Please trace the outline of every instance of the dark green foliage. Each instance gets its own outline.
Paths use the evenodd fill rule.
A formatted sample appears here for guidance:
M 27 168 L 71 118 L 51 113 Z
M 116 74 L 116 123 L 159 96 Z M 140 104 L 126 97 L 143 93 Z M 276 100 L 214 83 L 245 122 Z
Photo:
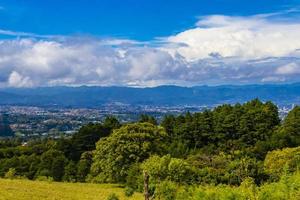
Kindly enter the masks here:
M 54 181 L 61 181 L 64 174 L 64 168 L 66 163 L 66 159 L 63 153 L 63 152 L 56 150 L 51 149 L 41 155 L 41 161 L 39 167 L 38 176 L 46 176 L 53 177 Z
M 300 145 L 300 107 L 296 106 L 292 111 L 290 111 L 286 118 L 284 120 L 282 125 L 275 133 L 272 139 L 273 139 L 272 143 L 274 150 L 275 148 L 290 147 L 295 147 Z
M 154 125 L 157 125 L 158 124 L 155 118 L 152 116 L 144 114 L 143 113 L 140 117 L 139 122 L 141 123 L 146 122 L 150 123 Z
M 125 196 L 127 197 L 131 197 L 134 193 L 135 190 L 133 188 L 127 187 L 126 186 L 124 193 L 125 191 Z
M 95 149 L 95 145 L 98 140 L 105 137 L 109 136 L 113 129 L 116 129 L 120 127 L 120 124 L 116 117 L 109 116 L 107 117 L 106 117 L 103 124 L 98 123 L 96 124 L 91 123 L 82 127 L 78 132 L 73 135 L 71 140 L 72 150 L 70 154 L 70 158 L 73 160 L 77 160 L 78 161 L 82 153 L 86 151 L 91 151 Z
M 119 200 L 119 197 L 114 193 L 113 193 L 109 195 L 107 199 L 108 200 Z
M 90 169 L 92 162 L 92 156 L 91 152 L 84 152 L 81 156 L 81 157 L 77 165 L 77 172 L 76 177 L 77 175 L 77 181 L 81 182 L 85 182 L 86 180 L 86 178 L 90 171 Z
M 241 105 L 239 104 L 233 105 L 223 105 L 218 107 L 211 111 L 205 111 L 201 113 L 190 114 L 190 113 L 176 117 L 172 116 L 166 116 L 163 120 L 161 124 L 165 129 L 172 141 L 178 141 L 174 144 L 182 143 L 179 145 L 185 144 L 189 150 L 202 149 L 207 152 L 212 153 L 216 153 L 222 151 L 230 153 L 231 151 L 240 150 L 246 150 L 248 153 L 257 153 L 259 157 L 264 155 L 268 149 L 265 149 L 261 152 L 257 151 L 255 152 L 253 146 L 262 147 L 267 145 L 265 144 L 271 137 L 273 132 L 280 123 L 277 107 L 273 103 L 269 102 L 263 103 L 257 99 Z M 186 151 L 182 151 L 183 155 L 184 156 Z M 179 156 L 177 151 L 174 155 Z M 253 152 L 249 151 L 251 147 Z
M 64 173 L 63 180 L 65 181 L 72 182 L 76 182 L 77 168 L 77 167 L 74 161 L 69 161 L 67 165 L 66 165 L 64 169 Z
M 103 126 L 110 130 L 110 132 L 114 129 L 116 129 L 121 127 L 121 125 L 117 118 L 113 116 L 108 116 L 104 119 Z
M 77 160 L 79 160 L 81 154 L 86 151 L 90 151 L 94 149 L 95 149 L 95 144 L 100 138 L 107 137 L 110 133 L 110 129 L 105 127 L 101 124 L 89 124 L 84 126 L 78 131 L 78 132 L 74 134 L 71 140 L 72 146 L 72 159 Z
M 12 130 L 9 125 L 8 118 L 7 120 L 8 116 L 5 114 L 1 114 L 0 112 L 0 137 L 10 137 L 14 135 Z

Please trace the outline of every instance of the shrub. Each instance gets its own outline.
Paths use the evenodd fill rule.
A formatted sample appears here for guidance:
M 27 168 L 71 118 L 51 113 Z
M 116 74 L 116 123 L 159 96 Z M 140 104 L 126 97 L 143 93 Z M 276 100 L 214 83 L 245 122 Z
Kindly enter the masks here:
M 134 193 L 134 189 L 129 187 L 126 187 L 124 191 L 125 193 L 126 198 L 127 197 L 131 197 Z
M 53 182 L 53 178 L 48 176 L 39 176 L 35 179 L 38 181 L 42 181 Z
M 109 195 L 107 199 L 108 200 L 119 200 L 119 197 L 114 193 L 113 193 Z
M 291 173 L 295 172 L 299 169 L 300 165 L 300 147 L 296 147 L 298 148 L 287 148 L 280 150 L 275 150 L 268 153 L 265 159 L 264 164 L 265 171 L 270 175 L 273 179 L 278 180 L 280 176 L 281 176 L 286 173 Z
M 10 169 L 6 172 L 4 177 L 8 179 L 14 179 L 16 176 L 16 172 L 15 168 L 8 168 Z
M 158 184 L 156 189 L 155 192 L 155 196 L 159 198 L 158 199 L 168 200 L 172 200 L 176 199 L 177 185 L 176 183 L 169 181 L 164 181 L 159 184 Z

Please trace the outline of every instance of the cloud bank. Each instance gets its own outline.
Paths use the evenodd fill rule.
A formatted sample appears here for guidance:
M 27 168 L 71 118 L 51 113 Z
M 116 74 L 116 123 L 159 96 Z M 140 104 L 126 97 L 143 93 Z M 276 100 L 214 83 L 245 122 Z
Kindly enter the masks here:
M 0 35 L 17 36 L 12 39 L 0 39 L 0 87 L 26 87 L 68 85 L 106 85 L 141 86 L 153 86 L 165 84 L 188 85 L 211 84 L 240 84 L 286 82 L 295 82 L 300 81 L 300 21 L 293 21 L 285 19 L 270 19 L 270 15 L 260 15 L 244 17 L 237 17 L 217 15 L 201 17 L 193 28 L 177 34 L 154 41 L 144 42 L 131 40 L 110 38 L 106 39 L 80 37 L 44 36 L 0 30 Z

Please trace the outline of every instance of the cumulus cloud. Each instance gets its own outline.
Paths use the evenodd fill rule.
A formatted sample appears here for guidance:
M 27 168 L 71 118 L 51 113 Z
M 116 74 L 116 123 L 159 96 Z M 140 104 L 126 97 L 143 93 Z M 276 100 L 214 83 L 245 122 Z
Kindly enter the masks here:
M 191 85 L 206 84 L 232 84 L 278 82 L 292 82 L 299 81 L 300 67 L 300 23 L 296 21 L 284 20 L 275 20 L 269 19 L 271 15 L 260 15 L 245 17 L 237 17 L 214 15 L 201 17 L 197 23 L 196 27 L 158 41 L 143 42 L 125 39 L 109 38 L 104 39 L 80 37 L 41 36 L 4 30 L 0 30 L 0 34 L 4 34 L 19 37 L 14 39 L 0 40 L 0 86 L 9 87 L 25 87 L 67 85 L 114 85 L 137 86 L 154 86 L 164 84 Z
M 14 87 L 31 87 L 32 85 L 32 83 L 29 77 L 24 77 L 17 72 L 15 71 L 14 71 L 9 75 L 8 82 L 9 86 Z
M 295 63 L 291 63 L 284 65 L 277 68 L 276 70 L 276 74 L 283 75 L 293 75 L 300 74 L 300 65 Z
M 168 42 L 184 44 L 187 44 L 176 49 L 172 49 L 169 51 L 175 51 L 189 60 L 192 61 L 209 57 L 211 54 L 216 53 L 223 57 L 238 57 L 242 59 L 258 59 L 268 57 L 281 57 L 289 55 L 299 48 L 300 44 L 299 36 L 300 34 L 300 23 L 285 21 L 271 21 L 263 15 L 252 16 L 248 17 L 235 17 L 216 15 L 203 17 L 197 22 L 197 27 L 193 29 L 187 30 L 174 36 L 167 38 Z

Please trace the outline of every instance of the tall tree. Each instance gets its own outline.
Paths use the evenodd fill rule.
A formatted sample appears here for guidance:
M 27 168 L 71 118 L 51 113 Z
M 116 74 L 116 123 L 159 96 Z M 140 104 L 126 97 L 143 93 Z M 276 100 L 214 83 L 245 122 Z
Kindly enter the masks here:
M 93 163 L 91 169 L 91 173 L 95 181 L 102 182 L 112 182 L 125 181 L 127 174 L 128 170 L 133 163 L 141 162 L 146 159 L 153 154 L 162 154 L 166 151 L 166 147 L 164 141 L 166 138 L 166 134 L 163 128 L 155 126 L 149 123 L 135 123 L 122 126 L 120 129 L 116 129 L 112 134 L 112 135 L 98 142 L 96 150 L 94 154 Z

